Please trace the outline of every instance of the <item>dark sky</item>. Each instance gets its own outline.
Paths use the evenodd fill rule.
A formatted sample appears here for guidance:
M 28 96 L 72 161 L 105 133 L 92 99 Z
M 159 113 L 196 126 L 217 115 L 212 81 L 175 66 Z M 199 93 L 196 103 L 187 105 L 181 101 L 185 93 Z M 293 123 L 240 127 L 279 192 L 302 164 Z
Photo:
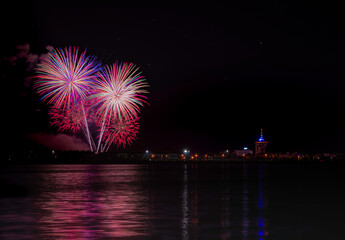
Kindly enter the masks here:
M 139 66 L 150 84 L 149 105 L 143 110 L 139 138 L 127 151 L 180 151 L 185 147 L 202 152 L 236 149 L 246 146 L 253 148 L 253 143 L 259 136 L 260 128 L 264 129 L 265 139 L 270 141 L 270 151 L 345 151 L 345 97 L 343 93 L 345 74 L 345 51 L 344 44 L 345 18 L 340 6 L 322 5 L 314 2 L 310 3 L 287 1 L 228 1 L 221 3 L 210 1 L 180 2 L 155 4 L 126 1 L 51 1 L 32 1 L 22 5 L 14 3 L 7 8 L 3 17 L 3 34 L 6 38 L 3 48 L 4 56 L 11 55 L 17 44 L 29 43 L 33 52 L 41 53 L 48 44 L 55 47 L 78 46 L 97 56 L 107 65 L 117 60 L 131 62 Z M 20 86 L 20 74 L 16 73 L 16 83 L 6 83 L 13 100 L 6 109 L 9 113 L 5 134 L 11 135 L 12 141 L 19 141 L 29 133 L 49 130 L 48 122 L 43 105 L 38 103 L 34 94 L 30 93 L 30 101 L 21 93 L 28 90 Z M 25 114 L 25 124 L 21 123 Z M 42 107 L 40 113 L 35 110 Z

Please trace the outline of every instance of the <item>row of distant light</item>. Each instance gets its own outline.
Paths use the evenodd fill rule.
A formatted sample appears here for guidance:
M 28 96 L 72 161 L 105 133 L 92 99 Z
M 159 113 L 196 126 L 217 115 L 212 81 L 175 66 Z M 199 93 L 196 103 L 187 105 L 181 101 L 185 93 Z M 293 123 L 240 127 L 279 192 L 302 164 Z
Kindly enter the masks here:
M 189 154 L 190 152 L 190 150 L 184 149 L 183 152 L 185 154 Z M 149 150 L 146 150 L 145 153 L 148 154 L 149 154 Z M 244 147 L 243 150 L 248 150 L 248 148 L 246 147 Z M 229 150 L 226 150 L 226 153 L 229 153 Z
M 260 137 L 258 141 L 261 142 L 265 141 L 264 140 L 263 135 L 263 131 L 261 128 L 261 132 Z M 183 150 L 184 154 L 189 154 L 190 152 L 190 150 L 186 149 Z M 248 148 L 246 147 L 244 147 L 243 150 L 248 150 Z M 146 154 L 150 153 L 149 152 L 149 150 L 146 150 Z M 228 151 L 230 150 L 226 150 L 226 153 L 230 152 Z

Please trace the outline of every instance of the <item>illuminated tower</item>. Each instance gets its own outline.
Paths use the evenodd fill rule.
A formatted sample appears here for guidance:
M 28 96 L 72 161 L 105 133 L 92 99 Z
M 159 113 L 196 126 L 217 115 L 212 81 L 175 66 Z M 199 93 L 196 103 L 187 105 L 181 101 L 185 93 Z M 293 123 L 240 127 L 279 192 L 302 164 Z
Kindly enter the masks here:
M 261 128 L 261 132 L 260 137 L 255 143 L 255 156 L 265 156 L 266 152 L 266 148 L 269 142 L 264 140 L 263 135 L 263 131 Z

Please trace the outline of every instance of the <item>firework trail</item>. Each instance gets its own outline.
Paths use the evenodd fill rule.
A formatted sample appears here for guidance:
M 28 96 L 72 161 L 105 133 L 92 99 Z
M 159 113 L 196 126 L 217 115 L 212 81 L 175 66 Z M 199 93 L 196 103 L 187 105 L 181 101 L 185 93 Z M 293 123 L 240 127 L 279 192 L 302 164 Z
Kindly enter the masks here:
M 119 120 L 119 119 L 112 118 L 111 120 L 106 123 L 104 129 L 105 127 L 103 142 L 104 140 L 104 145 L 101 150 L 101 152 L 106 151 L 107 151 L 112 143 L 113 143 L 119 148 L 120 146 L 125 147 L 126 145 L 130 145 L 133 141 L 137 139 L 137 135 L 139 130 L 139 118 L 133 119 L 132 118 Z
M 80 54 L 78 48 L 72 47 L 63 49 L 54 49 L 47 58 L 43 58 L 41 63 L 36 68 L 37 75 L 36 76 L 37 80 L 34 86 L 43 101 L 45 101 L 54 108 L 66 113 L 76 105 L 80 105 L 84 119 L 84 123 L 87 137 L 92 152 L 92 143 L 84 105 L 84 101 L 91 92 L 91 85 L 95 77 L 95 73 L 101 68 L 101 63 L 94 57 L 86 57 L 86 50 Z
M 58 131 L 64 132 L 69 131 L 75 133 L 81 129 L 85 135 L 90 145 L 91 150 L 95 149 L 95 144 L 90 134 L 88 125 L 88 120 L 90 121 L 89 115 L 90 113 L 90 109 L 88 105 L 84 106 L 80 104 L 75 105 L 68 108 L 60 109 L 53 107 L 50 109 L 49 113 L 51 121 L 51 125 L 58 127 Z
M 97 78 L 94 83 L 93 90 L 95 93 L 88 98 L 95 101 L 96 114 L 101 127 L 96 153 L 98 152 L 105 129 L 107 123 L 108 125 L 112 120 L 121 122 L 125 120 L 134 119 L 138 118 L 138 115 L 140 111 L 140 107 L 145 103 L 147 98 L 144 94 L 149 92 L 144 88 L 149 87 L 144 78 L 135 66 L 131 63 L 120 63 L 116 62 L 115 64 L 106 67 L 96 74 Z

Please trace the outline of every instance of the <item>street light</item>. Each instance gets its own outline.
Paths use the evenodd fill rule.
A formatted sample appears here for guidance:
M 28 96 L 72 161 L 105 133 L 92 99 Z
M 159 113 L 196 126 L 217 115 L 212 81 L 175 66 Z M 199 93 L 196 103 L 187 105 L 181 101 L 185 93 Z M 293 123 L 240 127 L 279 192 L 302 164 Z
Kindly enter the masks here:
M 185 158 L 187 159 L 190 152 L 190 150 L 186 149 L 183 150 Z
M 149 150 L 146 150 L 145 153 L 144 158 L 146 159 L 150 159 L 151 160 L 149 153 Z

